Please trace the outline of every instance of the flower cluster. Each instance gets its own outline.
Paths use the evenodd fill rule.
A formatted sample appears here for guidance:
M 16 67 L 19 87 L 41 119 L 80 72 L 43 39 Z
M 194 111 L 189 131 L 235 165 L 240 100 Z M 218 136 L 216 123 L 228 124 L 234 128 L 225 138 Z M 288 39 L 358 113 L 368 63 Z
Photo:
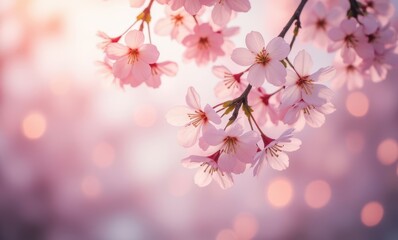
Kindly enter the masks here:
M 194 87 L 189 87 L 186 96 L 186 106 L 175 107 L 167 113 L 166 118 L 169 123 L 180 128 L 177 137 L 179 144 L 186 148 L 195 148 L 203 152 L 183 158 L 182 164 L 189 168 L 199 168 L 194 181 L 200 186 L 207 186 L 213 179 L 224 189 L 231 187 L 234 182 L 234 176 L 250 170 L 257 176 L 266 165 L 275 170 L 285 170 L 289 165 L 289 157 L 286 153 L 300 149 L 301 141 L 293 136 L 307 125 L 314 128 L 320 128 L 325 122 L 327 116 L 336 110 L 332 102 L 333 92 L 327 85 L 330 80 L 334 89 L 346 84 L 349 90 L 362 87 L 364 82 L 369 79 L 375 82 L 385 79 L 389 70 L 398 63 L 396 52 L 396 32 L 390 22 L 394 9 L 388 0 L 331 0 L 315 1 L 301 0 L 296 10 L 279 35 L 266 43 L 261 33 L 254 31 L 247 34 L 245 39 L 246 47 L 235 47 L 230 38 L 238 33 L 239 28 L 226 26 L 237 13 L 250 11 L 251 5 L 248 0 L 147 0 L 148 4 L 138 16 L 135 22 L 120 36 L 113 38 L 102 32 L 97 35 L 104 40 L 97 46 L 105 52 L 105 60 L 101 65 L 103 69 L 108 70 L 121 85 L 136 87 L 144 83 L 150 87 L 156 88 L 160 86 L 162 75 L 175 76 L 178 68 L 177 63 L 170 61 L 158 62 L 159 52 L 156 46 L 152 44 L 149 32 L 149 43 L 145 43 L 144 28 L 147 24 L 148 31 L 152 19 L 151 12 L 152 5 L 156 3 L 164 6 L 165 16 L 159 19 L 155 25 L 154 31 L 159 35 L 168 36 L 185 48 L 183 59 L 194 61 L 198 66 L 207 65 L 223 57 L 228 57 L 243 70 L 236 72 L 231 71 L 229 67 L 222 65 L 213 66 L 213 72 L 218 81 L 214 89 L 215 95 L 222 101 L 214 105 L 207 104 L 202 105 L 200 97 Z M 319 69 L 313 69 L 313 59 L 306 50 L 300 50 L 296 56 L 290 56 L 291 50 L 298 36 L 305 41 L 309 41 L 331 53 L 336 52 L 336 59 L 332 66 L 326 66 Z M 144 6 L 145 0 L 129 0 L 132 7 Z M 285 35 L 293 27 L 290 43 L 285 40 Z M 138 30 L 129 30 L 137 23 L 141 23 Z M 206 11 L 210 11 L 208 15 L 210 19 L 204 21 Z M 125 44 L 118 43 L 124 37 Z

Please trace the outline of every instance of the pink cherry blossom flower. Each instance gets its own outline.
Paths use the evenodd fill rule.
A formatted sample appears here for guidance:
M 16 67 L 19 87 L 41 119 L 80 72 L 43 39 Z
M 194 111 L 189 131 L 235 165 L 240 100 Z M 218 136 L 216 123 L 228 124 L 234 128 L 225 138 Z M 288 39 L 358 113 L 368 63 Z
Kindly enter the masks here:
M 372 45 L 368 41 L 368 39 L 363 32 L 363 28 L 358 26 L 358 24 L 355 19 L 351 18 L 352 19 L 346 19 L 341 22 L 340 26 L 331 29 L 328 34 L 333 43 L 329 45 L 328 50 L 330 52 L 335 51 L 341 48 L 341 55 L 344 61 L 348 62 L 352 62 L 357 53 L 362 59 L 372 59 L 374 56 L 374 50 Z
M 332 26 L 334 26 L 335 22 L 338 22 L 342 15 L 342 11 L 338 8 L 335 7 L 331 9 L 326 9 L 325 5 L 321 2 L 317 2 L 313 7 L 307 9 L 311 10 L 302 15 L 302 34 L 299 34 L 299 36 L 302 36 L 304 41 L 310 41 L 314 43 L 318 46 L 322 48 L 326 48 L 329 42 L 328 32 Z
M 127 46 L 117 43 L 110 43 L 106 49 L 107 56 L 111 59 L 116 60 L 113 66 L 113 74 L 120 80 L 122 84 L 129 84 L 133 87 L 135 87 L 146 81 L 151 75 L 151 69 L 150 64 L 155 63 L 159 57 L 159 53 L 155 45 L 149 44 L 144 44 L 144 36 L 141 31 L 133 30 L 126 34 L 125 41 Z
M 219 30 L 215 31 L 223 36 L 224 42 L 221 47 L 222 49 L 226 54 L 227 55 L 231 55 L 231 54 L 235 47 L 235 45 L 234 43 L 230 38 L 238 34 L 240 29 L 239 27 L 228 27 L 224 26 Z
M 164 75 L 172 77 L 170 76 L 175 76 L 178 70 L 178 65 L 174 62 L 168 61 L 163 62 L 150 64 L 151 70 L 151 76 L 147 79 L 145 83 L 149 86 L 155 88 L 159 87 L 161 83 L 161 76 Z
M 241 12 L 246 12 L 250 10 L 251 6 L 249 0 L 217 0 L 212 11 L 212 19 L 217 25 L 222 26 L 226 25 L 230 19 L 232 11 Z
M 166 17 L 161 19 L 156 23 L 155 28 L 155 32 L 160 35 L 170 35 L 172 39 L 175 39 L 181 43 L 182 39 L 192 32 L 195 25 L 195 19 L 183 9 L 181 9 L 174 11 L 171 10 L 170 7 L 165 7 Z
M 363 61 L 360 66 L 363 69 L 369 74 L 370 78 L 373 82 L 379 82 L 383 80 L 387 77 L 388 71 L 394 67 L 398 67 L 398 55 L 394 52 L 394 48 L 388 48 L 383 50 L 377 51 L 375 53 L 375 58 L 371 60 Z
M 223 36 L 219 33 L 215 32 L 209 24 L 205 23 L 206 24 L 196 25 L 194 28 L 194 33 L 185 37 L 182 42 L 183 45 L 187 47 L 187 48 L 183 56 L 187 59 L 194 59 L 198 65 L 202 65 L 206 64 L 210 61 L 216 61 L 217 57 L 225 55 L 225 54 L 221 47 L 224 41 Z
M 229 98 L 235 98 L 242 94 L 247 85 L 246 81 L 242 78 L 242 73 L 233 74 L 229 69 L 224 66 L 214 66 L 213 68 L 213 72 L 215 76 L 223 80 L 219 81 L 215 88 L 215 94 L 217 98 L 223 99 L 228 97 Z
M 332 90 L 323 85 L 318 83 L 319 80 L 324 81 L 331 79 L 335 75 L 335 71 L 333 67 L 328 67 L 319 69 L 318 71 L 312 74 L 310 72 L 313 65 L 313 62 L 311 57 L 305 50 L 301 50 L 297 55 L 294 60 L 294 70 L 288 69 L 286 88 L 283 92 L 282 99 L 282 106 L 284 107 L 296 103 L 302 99 L 309 104 L 317 105 L 319 106 L 329 101 L 326 97 L 332 95 L 327 92 Z M 325 97 L 325 93 L 327 94 Z
M 266 124 L 271 125 L 277 125 L 279 119 L 279 115 L 278 110 L 280 99 L 280 93 L 268 94 L 265 92 L 264 88 L 260 87 L 252 90 L 249 95 L 248 101 L 253 110 L 252 114 L 255 119 L 260 126 L 262 126 Z
M 187 107 L 184 106 L 172 108 L 166 115 L 166 119 L 169 124 L 176 126 L 183 126 L 178 133 L 178 141 L 182 146 L 186 147 L 190 147 L 194 145 L 197 141 L 201 132 L 203 133 L 207 131 L 211 124 L 210 122 L 217 124 L 221 124 L 221 119 L 210 105 L 206 105 L 202 111 L 202 109 L 200 101 L 200 97 L 196 91 L 193 87 L 189 87 L 186 95 L 186 99 Z
M 183 165 L 188 168 L 199 168 L 194 178 L 194 182 L 200 187 L 208 186 L 213 179 L 217 182 L 222 189 L 226 189 L 233 186 L 233 178 L 230 172 L 224 171 L 218 163 L 221 152 L 218 151 L 213 154 L 209 156 L 201 156 L 193 155 L 186 158 L 181 161 Z
M 246 45 L 248 49 L 244 48 L 238 48 L 233 51 L 231 57 L 234 62 L 242 66 L 250 66 L 247 79 L 249 83 L 255 87 L 259 87 L 263 84 L 265 79 L 272 84 L 277 86 L 281 86 L 285 83 L 286 71 L 285 67 L 280 61 L 286 58 L 290 51 L 290 48 L 283 38 L 278 37 L 271 40 L 266 47 L 262 35 L 258 32 L 253 31 L 246 36 Z
M 314 128 L 319 128 L 324 124 L 325 120 L 325 115 L 331 113 L 335 111 L 335 107 L 332 103 L 328 102 L 322 105 L 313 105 L 308 103 L 302 100 L 287 108 L 282 111 L 283 122 L 289 125 L 293 125 L 299 129 L 303 128 L 305 123 Z
M 203 6 L 212 6 L 210 5 L 214 4 L 214 0 L 169 0 L 168 3 L 173 11 L 174 11 L 182 7 L 190 14 L 192 15 L 196 15 L 202 7 Z
M 97 44 L 97 47 L 103 50 L 105 50 L 107 46 L 111 43 L 116 43 L 120 40 L 121 36 L 113 38 L 112 38 L 105 33 L 101 31 L 98 31 L 96 35 L 104 40 L 102 42 Z
M 235 174 L 242 173 L 245 169 L 245 164 L 253 162 L 253 158 L 256 152 L 257 147 L 257 143 L 260 139 L 257 133 L 253 131 L 244 132 L 243 128 L 240 124 L 236 123 L 225 129 L 227 130 L 212 128 L 203 134 L 202 138 L 211 146 L 215 146 L 221 151 L 221 155 L 218 163 L 225 171 L 230 172 L 237 173 Z
M 257 152 L 254 158 L 255 162 L 255 166 L 253 171 L 253 175 L 257 176 L 267 163 L 274 169 L 279 171 L 284 170 L 289 166 L 289 156 L 284 152 L 292 152 L 297 150 L 300 148 L 301 142 L 298 138 L 293 138 L 294 129 L 289 129 L 282 133 L 280 137 L 276 139 L 272 139 L 265 136 L 263 136 L 263 139 L 265 147 L 261 151 Z
M 130 0 L 130 6 L 134 8 L 138 8 L 142 6 L 144 4 L 145 0 Z M 164 4 L 169 2 L 171 0 L 158 0 L 156 1 L 160 4 Z
M 348 90 L 352 90 L 357 89 L 363 87 L 364 81 L 369 79 L 369 75 L 365 73 L 361 64 L 362 61 L 358 58 L 355 58 L 352 62 L 344 63 L 341 57 L 337 56 L 335 61 L 334 66 L 336 70 L 336 75 L 332 82 L 332 88 L 335 89 L 341 88 L 346 83 Z

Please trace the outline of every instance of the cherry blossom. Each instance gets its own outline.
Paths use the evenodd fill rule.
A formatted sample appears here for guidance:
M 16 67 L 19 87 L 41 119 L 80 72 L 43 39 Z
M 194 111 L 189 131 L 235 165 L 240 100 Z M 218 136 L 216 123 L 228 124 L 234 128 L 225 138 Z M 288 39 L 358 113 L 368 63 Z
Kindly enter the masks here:
M 171 10 L 170 7 L 165 7 L 166 18 L 159 19 L 155 26 L 155 32 L 158 34 L 163 36 L 168 35 L 173 39 L 175 39 L 181 43 L 182 39 L 192 32 L 195 25 L 195 19 L 183 9 L 181 9 L 174 11 Z
M 289 156 L 284 152 L 291 152 L 295 151 L 299 149 L 301 144 L 301 140 L 293 137 L 294 129 L 288 129 L 281 134 L 277 139 L 272 139 L 263 135 L 263 139 L 265 147 L 261 150 L 257 152 L 254 158 L 255 166 L 253 171 L 253 175 L 257 176 L 267 163 L 274 169 L 279 171 L 284 170 L 289 166 Z
M 364 67 L 361 67 L 361 62 L 360 58 L 356 57 L 352 62 L 344 62 L 340 57 L 336 57 L 334 65 L 336 69 L 336 77 L 333 79 L 332 84 L 333 89 L 341 88 L 345 84 L 347 84 L 347 89 L 352 90 L 362 88 L 364 84 L 364 80 L 367 80 L 370 76 L 363 71 Z
M 278 37 L 271 40 L 266 47 L 262 35 L 258 32 L 253 31 L 246 36 L 246 44 L 247 48 L 238 48 L 233 51 L 231 57 L 234 62 L 242 66 L 250 66 L 247 79 L 249 83 L 255 87 L 261 87 L 265 79 L 272 84 L 276 86 L 281 86 L 285 83 L 286 71 L 285 67 L 280 61 L 286 58 L 290 51 L 290 48 L 283 38 Z
M 233 186 L 233 178 L 230 172 L 224 171 L 218 163 L 221 153 L 222 152 L 218 151 L 213 154 L 208 156 L 201 156 L 193 155 L 183 159 L 182 162 L 183 165 L 188 168 L 199 168 L 194 178 L 194 182 L 200 187 L 208 186 L 213 179 L 219 184 L 222 189 L 226 189 Z
M 330 89 L 323 85 L 318 83 L 319 80 L 324 81 L 329 80 L 335 75 L 335 71 L 333 67 L 322 68 L 310 75 L 310 73 L 313 63 L 311 56 L 304 50 L 301 50 L 297 55 L 294 60 L 294 70 L 288 69 L 286 88 L 283 92 L 282 101 L 282 107 L 295 104 L 302 99 L 306 102 L 310 104 L 318 105 L 318 106 L 323 104 L 330 100 L 326 98 L 332 94 L 328 93 Z M 327 94 L 325 97 L 325 93 Z
M 253 162 L 253 158 L 256 152 L 257 147 L 256 143 L 260 140 L 259 135 L 254 131 L 250 131 L 244 132 L 243 127 L 239 123 L 235 123 L 226 129 L 227 130 L 221 129 L 211 128 L 202 136 L 203 140 L 207 142 L 211 146 L 216 146 L 222 153 L 219 160 L 218 164 L 224 168 L 227 171 L 235 173 L 242 173 L 245 169 L 245 164 Z
M 253 110 L 253 115 L 259 125 L 271 124 L 276 125 L 278 124 L 280 118 L 278 109 L 280 100 L 280 93 L 268 94 L 266 93 L 264 88 L 260 87 L 251 91 L 249 95 L 249 103 Z
M 169 0 L 168 3 L 171 7 L 172 10 L 176 10 L 182 7 L 190 14 L 192 15 L 196 15 L 201 8 L 205 5 L 208 6 L 212 6 L 210 5 L 214 4 L 214 0 Z
M 96 35 L 104 40 L 102 42 L 97 44 L 97 47 L 103 50 L 105 50 L 107 46 L 111 43 L 116 43 L 120 40 L 121 36 L 113 38 L 112 38 L 105 33 L 106 32 L 98 31 Z
M 341 55 L 344 61 L 352 62 L 352 61 L 356 54 L 364 59 L 370 59 L 374 57 L 374 50 L 372 45 L 368 41 L 368 39 L 365 35 L 362 27 L 358 27 L 358 24 L 355 19 L 351 18 L 352 19 L 346 19 L 341 22 L 340 26 L 331 29 L 328 34 L 330 38 L 334 43 L 330 44 L 327 51 L 335 51 L 341 48 Z
M 308 14 L 303 15 L 302 22 L 302 35 L 303 40 L 312 42 L 322 48 L 326 48 L 330 41 L 328 36 L 328 32 L 330 29 L 338 20 L 342 14 L 342 11 L 338 8 L 326 9 L 325 5 L 321 2 L 317 2 L 307 13 Z
M 225 55 L 224 51 L 222 50 L 221 46 L 224 42 L 222 34 L 215 32 L 209 24 L 205 23 L 206 24 L 197 25 L 195 26 L 193 34 L 187 36 L 183 39 L 182 44 L 187 47 L 187 48 L 183 56 L 188 59 L 194 59 L 198 65 L 202 65 L 206 64 L 210 61 L 216 61 L 217 57 Z
M 125 38 L 126 46 L 119 43 L 112 43 L 107 46 L 106 53 L 109 58 L 116 61 L 113 65 L 113 73 L 121 82 L 121 84 L 129 84 L 133 87 L 137 87 L 142 83 L 148 80 L 151 75 L 151 69 L 150 64 L 155 63 L 159 57 L 159 53 L 155 45 L 149 44 L 144 44 L 144 36 L 141 31 L 133 30 L 126 34 Z
M 186 95 L 186 99 L 187 107 L 184 106 L 172 108 L 166 115 L 166 119 L 169 124 L 176 126 L 183 126 L 178 133 L 178 141 L 182 146 L 186 147 L 190 147 L 194 145 L 197 141 L 199 137 L 200 132 L 204 133 L 208 130 L 211 124 L 210 122 L 217 124 L 221 124 L 221 119 L 210 105 L 206 104 L 203 110 L 202 109 L 200 101 L 200 97 L 196 91 L 193 87 L 189 87 Z
M 218 98 L 223 99 L 229 97 L 229 98 L 233 98 L 237 97 L 243 92 L 247 85 L 246 81 L 242 78 L 243 73 L 241 73 L 233 74 L 229 69 L 224 66 L 214 66 L 213 68 L 213 72 L 215 76 L 221 79 L 223 81 L 219 81 L 214 90 L 215 94 Z

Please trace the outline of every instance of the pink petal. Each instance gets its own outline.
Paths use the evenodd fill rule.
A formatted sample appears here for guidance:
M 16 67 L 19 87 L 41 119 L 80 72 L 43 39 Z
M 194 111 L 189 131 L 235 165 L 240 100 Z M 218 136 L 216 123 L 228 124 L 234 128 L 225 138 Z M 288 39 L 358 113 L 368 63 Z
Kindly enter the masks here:
M 151 75 L 146 81 L 147 86 L 154 88 L 158 88 L 161 84 L 161 79 L 159 75 Z
M 149 66 L 150 65 L 139 60 L 133 64 L 132 67 L 132 75 L 137 81 L 141 82 L 145 82 L 151 75 L 151 67 Z
M 130 0 L 130 6 L 134 8 L 136 8 L 140 7 L 144 4 L 145 0 Z
M 317 128 L 321 127 L 324 124 L 325 120 L 325 116 L 321 113 L 316 110 L 312 109 L 308 111 L 310 112 L 305 114 L 304 114 L 307 124 L 312 127 Z
M 302 77 L 310 75 L 310 72 L 313 65 L 313 62 L 311 57 L 305 50 L 301 50 L 297 55 L 294 60 L 294 66 L 296 70 Z
M 277 61 L 272 61 L 272 60 L 267 64 L 265 73 L 267 81 L 272 84 L 276 86 L 281 86 L 285 84 L 287 72 L 284 66 L 281 62 Z
M 291 138 L 290 141 L 291 142 L 284 142 L 283 145 L 283 151 L 292 152 L 298 150 L 300 148 L 301 144 L 302 143 L 300 139 L 295 138 Z
M 334 67 L 330 66 L 331 67 L 325 67 L 320 69 L 316 72 L 311 75 L 310 78 L 314 81 L 327 81 L 333 78 L 336 74 L 336 70 Z
M 125 41 L 127 46 L 132 49 L 136 49 L 140 47 L 144 42 L 145 36 L 144 38 L 144 34 L 140 31 L 136 30 L 132 30 L 127 33 L 125 37 Z
M 156 34 L 161 35 L 168 35 L 171 33 L 174 26 L 174 24 L 171 20 L 170 18 L 164 18 L 157 21 L 157 22 L 154 30 Z
M 170 124 L 174 126 L 184 126 L 190 122 L 190 117 L 189 119 L 188 113 L 192 113 L 192 110 L 186 107 L 185 107 L 179 106 L 181 107 L 176 107 L 169 110 L 166 114 L 166 121 Z
M 264 167 L 266 165 L 265 156 L 265 151 L 263 150 L 261 151 L 256 153 L 255 157 L 254 158 L 254 162 L 257 163 L 255 167 L 254 166 L 253 174 L 254 176 L 258 176 L 260 172 Z
M 246 12 L 250 10 L 251 6 L 249 0 L 226 0 L 225 2 L 228 4 L 231 9 L 237 12 Z
M 207 165 L 202 165 L 204 166 L 200 167 L 195 175 L 194 179 L 195 185 L 196 183 L 199 187 L 203 187 L 209 185 L 212 180 L 212 176 L 209 172 L 209 170 L 208 168 L 206 172 L 206 169 Z
M 247 48 L 252 52 L 257 54 L 263 50 L 265 46 L 265 43 L 263 37 L 259 32 L 253 31 L 248 34 L 247 35 L 245 39 Z
M 200 131 L 201 128 L 200 127 L 196 127 L 192 125 L 190 125 L 182 128 L 178 131 L 177 140 L 180 145 L 184 147 L 190 147 L 194 145 L 197 141 Z
M 158 59 L 159 55 L 159 52 L 155 46 L 151 44 L 145 44 L 141 46 L 139 50 L 139 58 L 146 63 L 149 64 L 155 63 Z
M 164 61 L 166 62 L 157 63 L 157 67 L 160 71 L 162 73 L 168 76 L 175 76 L 178 70 L 178 66 L 177 63 L 169 61 Z
M 222 173 L 219 171 L 215 171 L 217 172 L 213 173 L 213 178 L 219 185 L 222 189 L 227 189 L 233 186 L 233 179 L 231 174 L 229 173 Z
M 332 28 L 328 33 L 328 35 L 332 41 L 340 41 L 344 39 L 345 35 L 345 34 L 341 29 L 336 27 L 337 28 Z
M 255 64 L 255 59 L 256 55 L 252 53 L 252 52 L 245 48 L 238 48 L 234 49 L 231 55 L 231 59 L 236 63 L 239 65 L 244 66 L 248 66 L 253 64 L 254 62 Z
M 124 56 L 118 60 L 113 64 L 113 74 L 118 78 L 125 78 L 130 74 L 132 67 L 132 65 L 128 63 L 128 56 Z
M 208 120 L 216 124 L 220 124 L 221 123 L 221 119 L 220 117 L 212 107 L 208 104 L 206 104 L 205 108 L 204 106 L 204 111 Z
M 289 108 L 284 117 L 283 122 L 290 125 L 293 124 L 298 121 L 298 120 L 300 116 L 300 112 L 302 109 L 303 108 L 296 107 L 292 107 L 290 108 Z
M 226 73 L 231 73 L 229 69 L 224 66 L 214 66 L 212 69 L 213 72 L 215 76 L 216 76 L 221 79 L 224 79 Z
M 185 0 L 185 2 L 184 7 L 187 12 L 192 15 L 196 15 L 200 9 L 202 5 L 201 4 L 199 0 Z
M 265 80 L 266 68 L 262 65 L 258 64 L 254 64 L 249 70 L 248 76 L 247 79 L 248 82 L 255 87 L 261 87 L 263 84 Z
M 281 103 L 283 107 L 291 106 L 301 100 L 301 91 L 297 85 L 290 85 L 292 86 L 288 86 L 283 92 Z
M 266 48 L 266 52 L 269 53 L 270 58 L 273 60 L 281 60 L 287 57 L 290 51 L 290 47 L 288 43 L 282 38 L 280 37 L 276 37 L 269 42 Z
M 189 87 L 187 91 L 186 97 L 186 101 L 187 105 L 193 109 L 198 110 L 202 109 L 201 108 L 200 99 L 200 97 L 196 91 L 193 87 Z
M 129 48 L 121 44 L 117 43 L 111 43 L 106 47 L 105 51 L 107 55 L 110 59 L 117 59 L 128 54 L 129 50 Z
M 285 170 L 289 165 L 289 158 L 286 153 L 282 152 L 280 152 L 279 151 L 278 156 L 272 156 L 268 154 L 267 157 L 268 162 L 271 168 L 281 171 L 281 170 Z
M 213 127 L 203 133 L 203 138 L 208 144 L 212 146 L 216 146 L 222 143 L 226 135 L 224 131 L 221 129 L 217 129 L 214 127 Z M 211 126 L 210 124 L 209 126 Z
M 343 20 L 341 24 L 340 25 L 341 30 L 346 34 L 344 35 L 349 35 L 355 32 L 355 31 L 357 27 L 357 23 L 355 19 L 351 18 L 352 19 L 347 19 Z
M 228 6 L 221 4 L 216 4 L 213 9 L 212 14 L 212 19 L 214 22 L 215 23 L 220 26 L 223 26 L 227 24 L 231 17 L 231 10 Z
M 237 161 L 238 160 L 229 154 L 221 154 L 220 158 L 219 156 L 218 164 L 220 171 L 225 172 L 229 172 L 229 173 L 233 171 L 235 167 Z

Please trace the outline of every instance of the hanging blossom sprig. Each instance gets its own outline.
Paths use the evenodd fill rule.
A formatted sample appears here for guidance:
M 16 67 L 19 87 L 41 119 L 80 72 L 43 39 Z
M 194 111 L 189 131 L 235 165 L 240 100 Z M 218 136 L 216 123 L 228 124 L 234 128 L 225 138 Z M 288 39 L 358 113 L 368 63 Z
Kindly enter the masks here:
M 186 168 L 199 168 L 194 178 L 195 183 L 202 187 L 207 185 L 213 180 L 224 189 L 233 186 L 235 176 L 251 169 L 256 177 L 267 166 L 276 170 L 285 170 L 289 165 L 288 153 L 298 150 L 302 142 L 294 136 L 295 132 L 302 130 L 306 125 L 316 128 L 320 127 L 326 122 L 326 116 L 336 110 L 332 102 L 333 91 L 325 85 L 327 81 L 332 81 L 332 88 L 336 89 L 344 85 L 350 90 L 362 87 L 366 81 L 380 82 L 385 79 L 390 69 L 398 65 L 396 50 L 396 31 L 391 23 L 393 7 L 389 0 L 378 1 L 372 0 L 316 1 L 301 0 L 295 11 L 278 36 L 266 43 L 260 32 L 252 31 L 247 34 L 245 40 L 246 47 L 235 47 L 230 38 L 238 33 L 239 28 L 227 26 L 236 13 L 249 11 L 251 7 L 250 0 L 147 0 L 148 4 L 127 30 L 117 37 L 113 38 L 102 32 L 97 35 L 104 40 L 97 46 L 105 52 L 105 60 L 101 64 L 102 68 L 109 71 L 120 84 L 136 87 L 144 83 L 150 87 L 156 88 L 161 86 L 161 76 L 176 76 L 178 65 L 171 61 L 158 62 L 160 53 L 151 40 L 150 24 L 152 20 L 151 9 L 154 3 L 165 6 L 165 15 L 155 24 L 155 33 L 169 37 L 185 48 L 183 59 L 195 62 L 197 66 L 207 65 L 229 55 L 233 62 L 244 69 L 236 72 L 223 65 L 212 66 L 213 73 L 219 81 L 213 91 L 221 101 L 214 105 L 203 103 L 194 87 L 189 87 L 186 96 L 186 105 L 173 108 L 165 116 L 170 124 L 181 127 L 178 133 L 178 142 L 185 148 L 197 147 L 203 152 L 184 158 L 182 162 Z M 306 50 L 300 50 L 296 56 L 290 56 L 290 51 L 298 38 L 311 42 L 336 56 L 333 66 L 328 66 L 313 70 L 313 59 Z M 144 6 L 145 0 L 129 0 L 132 7 Z M 271 134 L 269 129 L 275 127 L 284 128 L 281 134 Z M 293 28 L 292 37 L 289 43 L 284 39 L 286 35 Z M 210 19 L 204 20 L 205 12 L 211 10 Z M 130 30 L 138 23 L 138 29 Z M 147 26 L 147 34 L 142 30 Z M 126 44 L 119 43 L 122 38 Z

